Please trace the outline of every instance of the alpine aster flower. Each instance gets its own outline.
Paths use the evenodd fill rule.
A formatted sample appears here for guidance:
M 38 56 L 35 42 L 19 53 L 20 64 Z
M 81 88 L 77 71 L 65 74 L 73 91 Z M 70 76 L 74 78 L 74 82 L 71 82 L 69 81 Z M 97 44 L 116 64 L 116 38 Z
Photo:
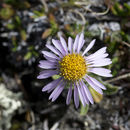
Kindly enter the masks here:
M 93 47 L 95 43 L 95 39 L 90 42 L 90 43 L 85 50 L 81 54 L 81 50 L 85 42 L 83 33 L 80 33 L 82 34 L 76 36 L 74 43 L 71 37 L 68 38 L 68 46 L 67 44 L 63 37 L 60 37 L 60 40 L 56 40 L 52 39 L 52 42 L 54 46 L 50 45 L 46 45 L 46 46 L 51 52 L 46 51 L 42 51 L 42 53 L 46 59 L 47 60 L 44 60 L 40 61 L 39 67 L 46 70 L 41 71 L 37 78 L 40 79 L 44 79 L 50 77 L 54 75 L 60 75 L 60 78 L 57 79 L 51 82 L 45 86 L 42 90 L 43 91 L 52 92 L 49 98 L 53 101 L 55 101 L 61 93 L 66 86 L 69 86 L 68 92 L 66 100 L 66 104 L 69 104 L 71 100 L 73 88 L 74 90 L 74 101 L 76 108 L 79 106 L 79 96 L 81 101 L 81 102 L 84 106 L 89 103 L 93 104 L 93 98 L 86 84 L 84 83 L 86 82 L 96 91 L 101 94 L 103 94 L 103 93 L 102 89 L 106 89 L 104 85 L 103 85 L 98 81 L 94 78 L 89 76 L 90 72 L 104 77 L 109 77 L 113 76 L 110 73 L 112 72 L 108 69 L 104 68 L 101 67 L 111 64 L 112 62 L 109 58 L 105 58 L 109 55 L 106 52 L 106 47 L 104 47 L 100 49 L 94 53 L 90 55 L 88 55 L 88 51 Z

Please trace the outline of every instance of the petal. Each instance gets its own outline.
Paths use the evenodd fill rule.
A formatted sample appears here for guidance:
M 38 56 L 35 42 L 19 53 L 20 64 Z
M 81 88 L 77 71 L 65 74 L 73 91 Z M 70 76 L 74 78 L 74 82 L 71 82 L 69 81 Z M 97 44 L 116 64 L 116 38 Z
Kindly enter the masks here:
M 87 75 L 87 77 L 89 77 L 91 81 L 99 87 L 105 90 L 106 90 L 106 87 L 94 78 L 91 77 Z
M 46 45 L 46 47 L 52 51 L 54 53 L 61 57 L 63 57 L 59 51 L 54 47 L 50 45 Z
M 66 42 L 63 37 L 60 37 L 60 40 L 63 47 L 66 52 L 66 54 L 68 54 L 68 50 Z
M 77 86 L 74 84 L 74 100 L 76 108 L 78 108 L 79 104 L 79 98 Z
M 100 49 L 94 53 L 89 56 L 88 57 L 88 58 L 92 58 L 99 57 L 105 53 L 106 51 L 106 47 L 104 47 Z
M 36 78 L 40 79 L 44 79 L 52 76 L 59 73 L 57 70 L 45 70 L 39 73 L 41 74 Z
M 42 52 L 44 55 L 53 59 L 57 59 L 59 60 L 61 59 L 54 54 L 50 52 L 46 51 L 42 51 Z
M 91 59 L 91 55 L 94 55 L 92 54 L 85 58 L 87 61 L 99 60 L 107 57 L 109 55 L 106 53 L 104 54 L 99 55 L 101 56 L 96 56 L 92 58 Z
M 90 67 L 98 67 L 110 65 L 112 62 L 113 61 L 108 61 L 110 62 L 102 62 L 91 65 L 87 66 Z
M 43 62 L 42 60 L 38 66 L 41 68 L 48 69 L 50 69 L 57 68 L 56 63 L 45 60 Z
M 44 55 L 45 59 L 51 62 L 56 63 L 57 63 L 57 60 Z
M 85 41 L 84 39 L 81 45 L 81 47 L 79 51 L 79 53 L 82 48 L 85 42 Z
M 64 86 L 60 86 L 60 87 L 52 99 L 52 102 L 56 100 L 59 96 L 63 90 L 65 85 Z
M 94 53 L 95 55 L 104 54 L 106 51 L 107 47 L 102 47 L 102 48 L 98 50 Z
M 98 75 L 106 77 L 112 77 L 112 74 L 109 73 L 112 72 L 108 69 L 102 68 L 88 68 L 88 72 L 91 72 Z
M 84 91 L 85 92 L 87 97 L 91 104 L 95 103 L 94 102 L 91 94 L 88 88 L 84 82 L 82 80 L 82 84 Z
M 39 64 L 43 64 L 44 62 L 45 61 L 52 62 L 52 64 L 56 64 L 57 63 L 56 59 L 55 62 L 50 61 L 46 60 L 41 60 L 40 59 Z
M 107 62 L 112 60 L 109 58 L 101 58 L 97 60 L 88 61 L 88 63 L 93 64 L 100 63 L 101 62 L 105 62 L 103 61 Z
M 76 50 L 78 46 L 79 39 L 79 35 L 77 35 L 74 42 L 73 47 L 73 52 L 75 53 Z
M 89 104 L 89 101 L 83 87 L 82 81 L 82 79 L 79 83 L 81 87 L 81 92 L 84 98 L 85 103 L 88 104 Z
M 58 84 L 62 79 L 63 78 L 58 78 L 60 79 L 57 79 L 51 82 L 50 83 L 43 87 L 42 91 L 45 92 L 43 91 L 47 91 L 51 89 L 53 90 Z
M 92 40 L 85 50 L 82 55 L 83 56 L 94 46 L 96 39 L 95 39 L 93 40 Z
M 63 82 L 60 82 L 59 84 L 54 90 L 49 97 L 49 100 L 52 99 L 52 101 L 55 101 L 63 90 L 64 88 Z
M 105 66 L 111 64 L 113 62 L 108 58 L 104 58 L 106 59 L 96 60 L 98 61 L 89 62 L 89 64 L 93 64 L 88 66 L 90 67 L 94 67 Z
M 52 42 L 55 47 L 60 51 L 62 55 L 65 55 L 66 53 L 63 47 L 62 46 L 62 45 L 59 40 L 56 40 L 52 39 Z
M 80 86 L 77 84 L 78 91 L 80 99 L 84 107 L 86 105 L 85 102 L 84 97 L 81 91 L 81 86 Z
M 77 48 L 77 52 L 78 54 L 80 50 L 83 42 L 84 40 L 84 34 L 82 32 L 79 38 L 78 46 Z
M 46 92 L 49 93 L 54 89 L 50 89 Z
M 83 96 L 84 96 L 85 103 L 88 104 L 89 104 L 89 101 L 85 92 L 83 87 L 81 87 L 81 91 Z
M 71 99 L 72 95 L 72 83 L 69 88 L 66 100 L 66 103 L 67 105 L 70 104 Z
M 103 94 L 102 90 L 96 85 L 87 77 L 84 78 L 91 87 L 96 91 L 101 94 Z
M 73 50 L 73 41 L 71 37 L 69 37 L 68 40 L 68 49 L 71 54 Z

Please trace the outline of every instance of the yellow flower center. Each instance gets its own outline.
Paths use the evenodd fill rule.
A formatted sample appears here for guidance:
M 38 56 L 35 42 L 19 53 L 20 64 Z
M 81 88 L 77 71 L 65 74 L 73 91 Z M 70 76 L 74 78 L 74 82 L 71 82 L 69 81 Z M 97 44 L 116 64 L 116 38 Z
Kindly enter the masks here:
M 73 81 L 78 80 L 79 80 L 86 74 L 87 68 L 85 59 L 80 55 L 78 54 L 69 54 L 64 57 L 63 58 L 59 63 L 60 65 L 60 71 L 61 77 L 62 75 L 65 79 Z

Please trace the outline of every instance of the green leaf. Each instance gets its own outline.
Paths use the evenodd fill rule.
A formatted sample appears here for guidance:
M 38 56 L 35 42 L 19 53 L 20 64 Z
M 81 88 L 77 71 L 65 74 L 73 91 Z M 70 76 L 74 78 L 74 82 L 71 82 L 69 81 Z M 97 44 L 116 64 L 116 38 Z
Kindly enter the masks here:
M 123 8 L 117 1 L 114 6 L 120 16 L 121 15 L 123 14 Z
M 111 10 L 114 15 L 118 15 L 118 14 L 115 8 L 114 8 L 112 5 Z
M 107 84 L 109 83 L 105 84 L 105 85 L 107 89 L 103 92 L 106 93 L 108 95 L 112 95 L 118 92 L 118 87 L 116 86 L 111 85 L 113 84 Z
M 26 52 L 28 53 L 24 56 L 24 60 L 29 60 L 31 58 L 32 54 L 31 52 Z
M 38 57 L 38 53 L 36 51 L 32 51 L 32 54 L 36 57 Z
M 55 80 L 61 77 L 59 76 L 61 75 L 55 75 L 51 77 Z
M 19 16 L 15 16 L 15 20 L 18 27 L 19 26 L 21 25 L 21 20 Z
M 22 40 L 26 41 L 25 40 L 27 39 L 27 35 L 25 31 L 26 30 L 21 30 L 20 33 Z
M 7 20 L 11 18 L 14 14 L 14 10 L 9 6 L 6 7 L 1 9 L 0 12 L 0 17 L 5 20 Z
M 10 23 L 9 22 L 6 26 L 7 28 L 11 30 L 15 28 L 15 25 Z
M 11 50 L 14 52 L 18 51 L 17 50 L 17 47 L 13 47 Z
M 89 105 L 88 104 L 84 107 L 81 103 L 80 115 L 82 116 L 86 115 L 89 109 Z

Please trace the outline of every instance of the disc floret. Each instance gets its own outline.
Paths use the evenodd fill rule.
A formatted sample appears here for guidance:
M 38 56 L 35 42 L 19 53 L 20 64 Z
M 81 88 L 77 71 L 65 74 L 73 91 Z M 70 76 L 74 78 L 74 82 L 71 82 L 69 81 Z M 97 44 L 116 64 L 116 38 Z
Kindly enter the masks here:
M 78 80 L 79 80 L 86 74 L 87 68 L 85 59 L 80 54 L 76 54 L 72 53 L 74 54 L 69 54 L 64 57 L 63 58 L 59 63 L 60 65 L 60 70 L 61 74 L 65 79 L 73 81 Z

